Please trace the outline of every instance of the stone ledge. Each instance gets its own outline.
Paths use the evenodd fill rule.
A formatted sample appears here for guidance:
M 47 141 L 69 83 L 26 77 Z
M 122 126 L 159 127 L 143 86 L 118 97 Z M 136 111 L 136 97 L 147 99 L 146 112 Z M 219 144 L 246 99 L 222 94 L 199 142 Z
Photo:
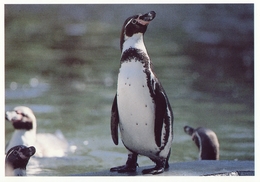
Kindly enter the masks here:
M 163 173 L 161 174 L 156 175 L 158 176 L 254 176 L 254 161 L 228 161 L 222 160 L 218 161 L 208 160 L 200 160 L 202 161 L 180 162 L 176 163 L 172 163 L 170 164 L 170 168 Z M 141 167 L 137 168 L 137 171 L 132 173 L 123 173 L 111 172 L 108 170 L 97 172 L 91 172 L 80 174 L 75 174 L 71 176 L 139 176 L 143 175 L 141 171 L 148 168 L 153 167 L 151 166 L 147 166 L 145 167 Z M 146 175 L 144 176 L 148 176 L 150 175 Z

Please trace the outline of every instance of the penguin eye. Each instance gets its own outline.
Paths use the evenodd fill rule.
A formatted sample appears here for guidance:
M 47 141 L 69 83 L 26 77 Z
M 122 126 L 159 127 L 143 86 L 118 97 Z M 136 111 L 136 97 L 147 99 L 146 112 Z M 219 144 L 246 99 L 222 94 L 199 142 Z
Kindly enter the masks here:
M 17 156 L 18 154 L 19 153 L 15 150 L 14 152 L 13 150 L 13 155 Z
M 136 24 L 137 22 L 136 18 L 135 20 L 134 18 L 132 21 L 132 24 Z
M 26 114 L 22 113 L 20 114 L 24 117 L 28 117 Z

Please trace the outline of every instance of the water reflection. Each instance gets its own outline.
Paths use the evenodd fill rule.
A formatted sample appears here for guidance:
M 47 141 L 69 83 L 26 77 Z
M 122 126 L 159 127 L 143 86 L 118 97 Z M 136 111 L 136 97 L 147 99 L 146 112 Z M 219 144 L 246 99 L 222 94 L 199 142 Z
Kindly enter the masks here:
M 8 99 L 27 99 L 41 96 L 41 95 L 49 90 L 49 84 L 45 83 L 39 83 L 38 79 L 34 78 L 31 78 L 28 84 L 21 84 L 14 81 L 11 82 L 9 88 L 6 88 L 5 91 L 5 98 Z

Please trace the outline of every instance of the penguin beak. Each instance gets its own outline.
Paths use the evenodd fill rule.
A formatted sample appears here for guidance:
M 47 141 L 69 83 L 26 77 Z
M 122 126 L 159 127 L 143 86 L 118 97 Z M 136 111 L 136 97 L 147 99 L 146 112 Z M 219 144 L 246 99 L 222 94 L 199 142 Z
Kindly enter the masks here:
M 11 113 L 7 111 L 5 114 L 5 119 L 9 121 L 12 119 L 10 119 L 11 117 Z
M 35 147 L 31 146 L 32 147 L 25 148 L 22 153 L 24 156 L 24 158 L 26 158 L 30 157 L 34 155 L 36 151 Z
M 156 14 L 154 11 L 151 11 L 143 15 L 141 15 L 135 20 L 139 21 L 137 22 L 143 25 L 148 25 L 150 21 L 151 21 L 155 18 Z
M 156 14 L 154 11 L 151 11 L 145 14 L 140 16 L 139 19 L 146 21 L 150 21 L 149 22 L 153 20 L 155 18 Z
M 29 150 L 28 155 L 29 153 L 29 157 L 30 156 L 34 155 L 36 151 L 35 147 L 32 146 L 28 148 Z
M 188 134 L 188 135 L 192 135 L 194 131 L 195 130 L 191 127 L 187 126 L 184 127 L 184 132 Z

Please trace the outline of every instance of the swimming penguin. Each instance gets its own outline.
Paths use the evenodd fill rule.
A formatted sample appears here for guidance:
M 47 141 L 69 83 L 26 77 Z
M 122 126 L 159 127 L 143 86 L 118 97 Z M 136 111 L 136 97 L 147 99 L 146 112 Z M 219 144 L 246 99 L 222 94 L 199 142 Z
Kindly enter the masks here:
M 199 149 L 199 159 L 202 160 L 219 160 L 219 144 L 217 136 L 212 130 L 203 127 L 199 127 L 195 129 L 189 126 L 185 126 L 184 129 L 185 133 L 192 136 L 192 140 L 194 141 L 196 145 Z
M 36 150 L 35 147 L 32 146 L 28 147 L 22 145 L 18 145 L 18 146 L 13 147 L 7 152 L 5 160 L 5 175 L 8 176 L 26 176 L 26 167 L 30 158 L 30 157 L 34 155 Z
M 68 147 L 68 144 L 66 140 L 63 136 L 61 132 L 57 132 L 58 134 L 56 135 L 48 133 L 42 133 L 36 134 L 37 123 L 36 122 L 36 118 L 32 110 L 25 106 L 17 106 L 11 111 L 7 111 L 5 116 L 7 120 L 11 122 L 15 130 L 6 148 L 6 152 L 11 148 L 17 145 L 34 146 L 37 150 L 35 156 L 40 157 L 62 157 L 66 155 Z
M 143 39 L 143 37 L 148 25 L 155 17 L 156 13 L 152 11 L 142 15 L 135 15 L 127 18 L 123 25 L 120 43 L 121 53 L 120 67 L 118 76 L 117 91 L 113 102 L 111 114 L 111 131 L 113 142 L 118 146 L 118 127 L 119 125 L 122 142 L 129 152 L 127 161 L 125 165 L 112 168 L 109 171 L 126 172 L 132 172 L 136 171 L 138 154 L 149 157 L 156 165 L 154 168 L 142 170 L 143 174 L 156 174 L 164 172 L 164 169 L 169 167 L 168 161 L 170 154 L 171 146 L 173 138 L 173 113 L 169 101 L 161 84 L 151 68 L 151 62 L 146 50 Z

